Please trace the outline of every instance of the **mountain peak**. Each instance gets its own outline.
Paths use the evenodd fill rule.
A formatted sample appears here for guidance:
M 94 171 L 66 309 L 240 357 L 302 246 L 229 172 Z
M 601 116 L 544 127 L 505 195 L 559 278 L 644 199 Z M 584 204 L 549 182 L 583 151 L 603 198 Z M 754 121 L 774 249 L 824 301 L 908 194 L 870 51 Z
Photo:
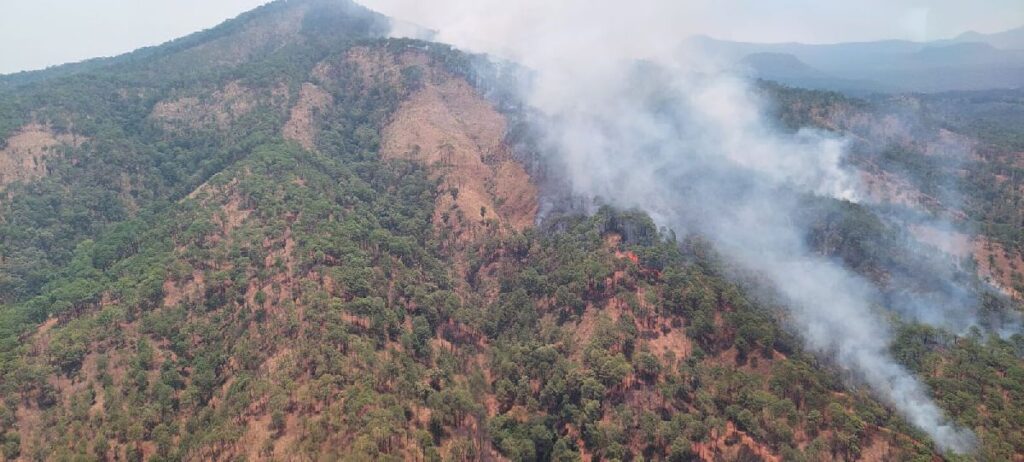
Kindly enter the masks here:
M 1019 27 L 995 33 L 982 33 L 975 31 L 967 31 L 957 36 L 950 41 L 955 42 L 981 42 L 986 43 L 996 48 L 1004 50 L 1024 50 L 1024 26 Z M 944 43 L 949 41 L 940 41 Z
M 389 19 L 350 0 L 277 0 L 241 14 L 218 25 L 156 46 L 145 47 L 116 57 L 100 58 L 57 66 L 38 71 L 23 72 L 0 77 L 0 89 L 13 87 L 43 80 L 89 72 L 112 72 L 128 78 L 149 78 L 155 75 L 178 74 L 180 78 L 193 78 L 199 73 L 222 72 L 293 46 L 335 49 L 354 40 L 384 37 L 390 29 Z

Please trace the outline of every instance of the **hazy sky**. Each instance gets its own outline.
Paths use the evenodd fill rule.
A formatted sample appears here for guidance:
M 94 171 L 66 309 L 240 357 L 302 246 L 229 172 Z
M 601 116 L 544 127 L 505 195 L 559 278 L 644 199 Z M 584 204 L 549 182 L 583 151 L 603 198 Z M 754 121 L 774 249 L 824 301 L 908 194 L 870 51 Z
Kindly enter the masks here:
M 950 37 L 967 30 L 994 32 L 1024 25 L 1024 1 L 1020 0 L 773 0 L 674 0 L 656 3 L 667 4 L 667 14 L 678 14 L 681 34 L 702 33 L 719 38 L 752 41 L 782 41 L 829 42 L 891 38 L 922 40 Z M 266 2 L 262 0 L 0 0 L 0 73 L 39 68 L 93 57 L 117 55 L 143 46 L 153 45 L 212 26 Z M 463 8 L 478 8 L 484 4 L 496 14 L 512 14 L 537 4 L 538 0 L 362 0 L 363 4 L 380 11 L 433 26 L 432 22 L 448 21 Z M 622 5 L 630 5 L 636 2 L 623 0 Z M 559 0 L 543 0 L 554 4 Z
M 96 57 L 117 55 L 145 46 L 156 45 L 181 36 L 217 25 L 223 21 L 267 2 L 267 0 L 0 0 L 0 74 L 39 68 Z

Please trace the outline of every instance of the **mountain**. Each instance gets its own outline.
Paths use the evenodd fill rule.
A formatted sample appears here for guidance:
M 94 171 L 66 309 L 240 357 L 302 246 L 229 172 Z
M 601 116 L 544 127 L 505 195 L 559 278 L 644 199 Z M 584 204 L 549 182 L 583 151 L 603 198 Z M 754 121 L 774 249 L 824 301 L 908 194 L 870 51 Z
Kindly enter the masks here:
M 857 94 L 862 93 L 876 93 L 883 92 L 889 89 L 882 85 L 875 82 L 843 79 L 835 77 L 808 65 L 792 54 L 765 52 L 748 54 L 738 61 L 738 66 L 747 71 L 750 77 L 777 82 L 783 82 L 800 88 L 844 91 Z
M 641 212 L 604 207 L 584 215 L 559 188 L 561 179 L 543 164 L 527 107 L 502 85 L 513 70 L 441 44 L 387 37 L 389 20 L 346 0 L 287 0 L 268 4 L 212 29 L 127 55 L 0 77 L 0 445 L 5 460 L 940 460 L 1012 460 L 1024 451 L 1024 339 L 977 333 L 959 336 L 912 321 L 893 323 L 893 355 L 925 383 L 945 412 L 979 436 L 976 454 L 942 455 L 931 440 L 826 358 L 806 350 L 768 298 L 698 236 L 674 236 Z M 928 213 L 957 215 L 985 230 L 968 260 L 1000 293 L 984 292 L 985 327 L 1019 310 L 1021 229 L 1021 92 L 1010 91 L 854 99 L 842 95 L 766 84 L 757 89 L 772 102 L 780 128 L 830 130 L 850 138 L 856 166 L 872 179 L 879 204 L 893 215 Z M 813 225 L 808 240 L 821 253 L 844 263 L 881 287 L 898 278 L 927 281 L 932 263 L 901 251 L 906 238 L 863 204 L 808 198 L 803 218 Z M 802 58 L 764 54 L 747 60 L 752 67 L 800 77 L 822 76 Z M 970 185 L 964 205 L 942 193 L 943 178 L 961 178 Z M 541 220 L 541 201 L 559 204 Z
M 1024 52 L 1014 42 L 1024 28 L 987 36 L 966 34 L 956 39 L 930 42 L 916 42 L 897 40 L 870 42 L 826 44 L 807 44 L 793 43 L 763 44 L 723 41 L 704 36 L 694 37 L 686 41 L 685 46 L 693 47 L 741 64 L 747 57 L 768 54 L 790 55 L 807 65 L 829 76 L 813 82 L 812 87 L 840 91 L 854 95 L 865 95 L 873 93 L 925 92 L 930 93 L 959 90 L 980 90 L 1023 87 L 1024 80 Z M 761 78 L 798 86 L 808 84 L 804 76 L 777 75 L 767 72 Z
M 1024 26 L 1002 32 L 990 34 L 985 34 L 972 31 L 966 32 L 958 36 L 951 40 L 952 42 L 963 43 L 985 43 L 997 48 L 1005 50 L 1024 50 Z
M 812 79 L 817 78 L 827 78 L 828 76 L 822 72 L 809 66 L 794 56 L 789 54 L 773 53 L 756 53 L 745 56 L 740 62 L 743 64 L 751 67 L 760 75 L 773 75 L 782 78 Z
M 141 82 L 148 82 L 202 77 L 212 72 L 224 72 L 256 59 L 283 54 L 290 48 L 301 51 L 306 48 L 330 48 L 341 42 L 363 37 L 382 36 L 389 31 L 389 19 L 352 3 L 323 0 L 288 0 L 272 2 L 224 23 L 215 28 L 177 39 L 160 46 L 143 48 L 127 54 L 111 58 L 100 58 L 33 71 L 0 76 L 0 88 L 57 77 L 74 75 L 84 71 L 95 71 L 101 74 L 112 72 L 130 73 L 125 78 Z M 177 75 L 164 75 L 170 71 Z

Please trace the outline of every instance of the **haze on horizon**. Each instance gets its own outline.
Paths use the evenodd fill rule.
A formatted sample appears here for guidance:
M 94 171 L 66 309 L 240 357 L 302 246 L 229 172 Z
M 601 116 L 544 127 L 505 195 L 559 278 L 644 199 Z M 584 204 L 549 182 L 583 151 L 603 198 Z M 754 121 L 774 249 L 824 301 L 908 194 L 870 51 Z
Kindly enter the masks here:
M 681 38 L 696 33 L 723 39 L 754 42 L 784 42 L 825 43 L 895 39 L 923 41 L 953 37 L 967 31 L 993 33 L 1021 26 L 1024 22 L 1024 4 L 1017 0 L 988 0 L 967 3 L 956 0 L 868 0 L 856 2 L 820 2 L 812 0 L 781 0 L 771 3 L 754 0 L 689 0 L 679 11 L 700 11 L 699 16 L 678 17 Z M 0 74 L 31 70 L 98 57 L 118 55 L 142 47 L 155 45 L 211 27 L 267 2 L 263 0 L 156 0 L 5 0 L 0 12 Z M 427 2 L 412 0 L 356 0 L 371 9 L 428 26 L 466 8 L 499 8 L 498 12 L 507 13 L 535 8 L 536 0 L 513 2 L 479 2 L 468 0 L 447 0 Z

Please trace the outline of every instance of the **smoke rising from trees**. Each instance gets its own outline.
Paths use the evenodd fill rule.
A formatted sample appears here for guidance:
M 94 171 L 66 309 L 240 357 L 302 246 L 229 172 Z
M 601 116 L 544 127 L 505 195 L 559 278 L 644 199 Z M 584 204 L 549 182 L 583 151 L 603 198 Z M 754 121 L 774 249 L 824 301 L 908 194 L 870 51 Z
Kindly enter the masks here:
M 487 0 L 430 6 L 462 13 L 426 25 L 438 29 L 437 40 L 475 51 L 487 52 L 519 62 L 536 73 L 530 85 L 522 91 L 526 102 L 541 113 L 544 153 L 565 176 L 574 193 L 623 208 L 639 208 L 679 234 L 697 233 L 709 239 L 726 259 L 769 280 L 787 308 L 787 319 L 813 352 L 833 360 L 872 389 L 876 395 L 933 438 L 943 450 L 969 451 L 975 442 L 972 432 L 956 427 L 930 398 L 924 386 L 888 354 L 891 336 L 883 314 L 876 311 L 878 291 L 862 277 L 809 249 L 798 216 L 801 196 L 807 194 L 852 201 L 859 199 L 858 178 L 843 165 L 845 140 L 823 132 L 805 129 L 793 134 L 778 132 L 765 118 L 762 103 L 747 82 L 724 71 L 713 58 L 677 48 L 689 25 L 700 20 L 701 8 L 684 7 L 681 2 L 645 0 L 625 11 L 612 2 L 574 0 L 548 3 L 528 1 L 511 8 Z

